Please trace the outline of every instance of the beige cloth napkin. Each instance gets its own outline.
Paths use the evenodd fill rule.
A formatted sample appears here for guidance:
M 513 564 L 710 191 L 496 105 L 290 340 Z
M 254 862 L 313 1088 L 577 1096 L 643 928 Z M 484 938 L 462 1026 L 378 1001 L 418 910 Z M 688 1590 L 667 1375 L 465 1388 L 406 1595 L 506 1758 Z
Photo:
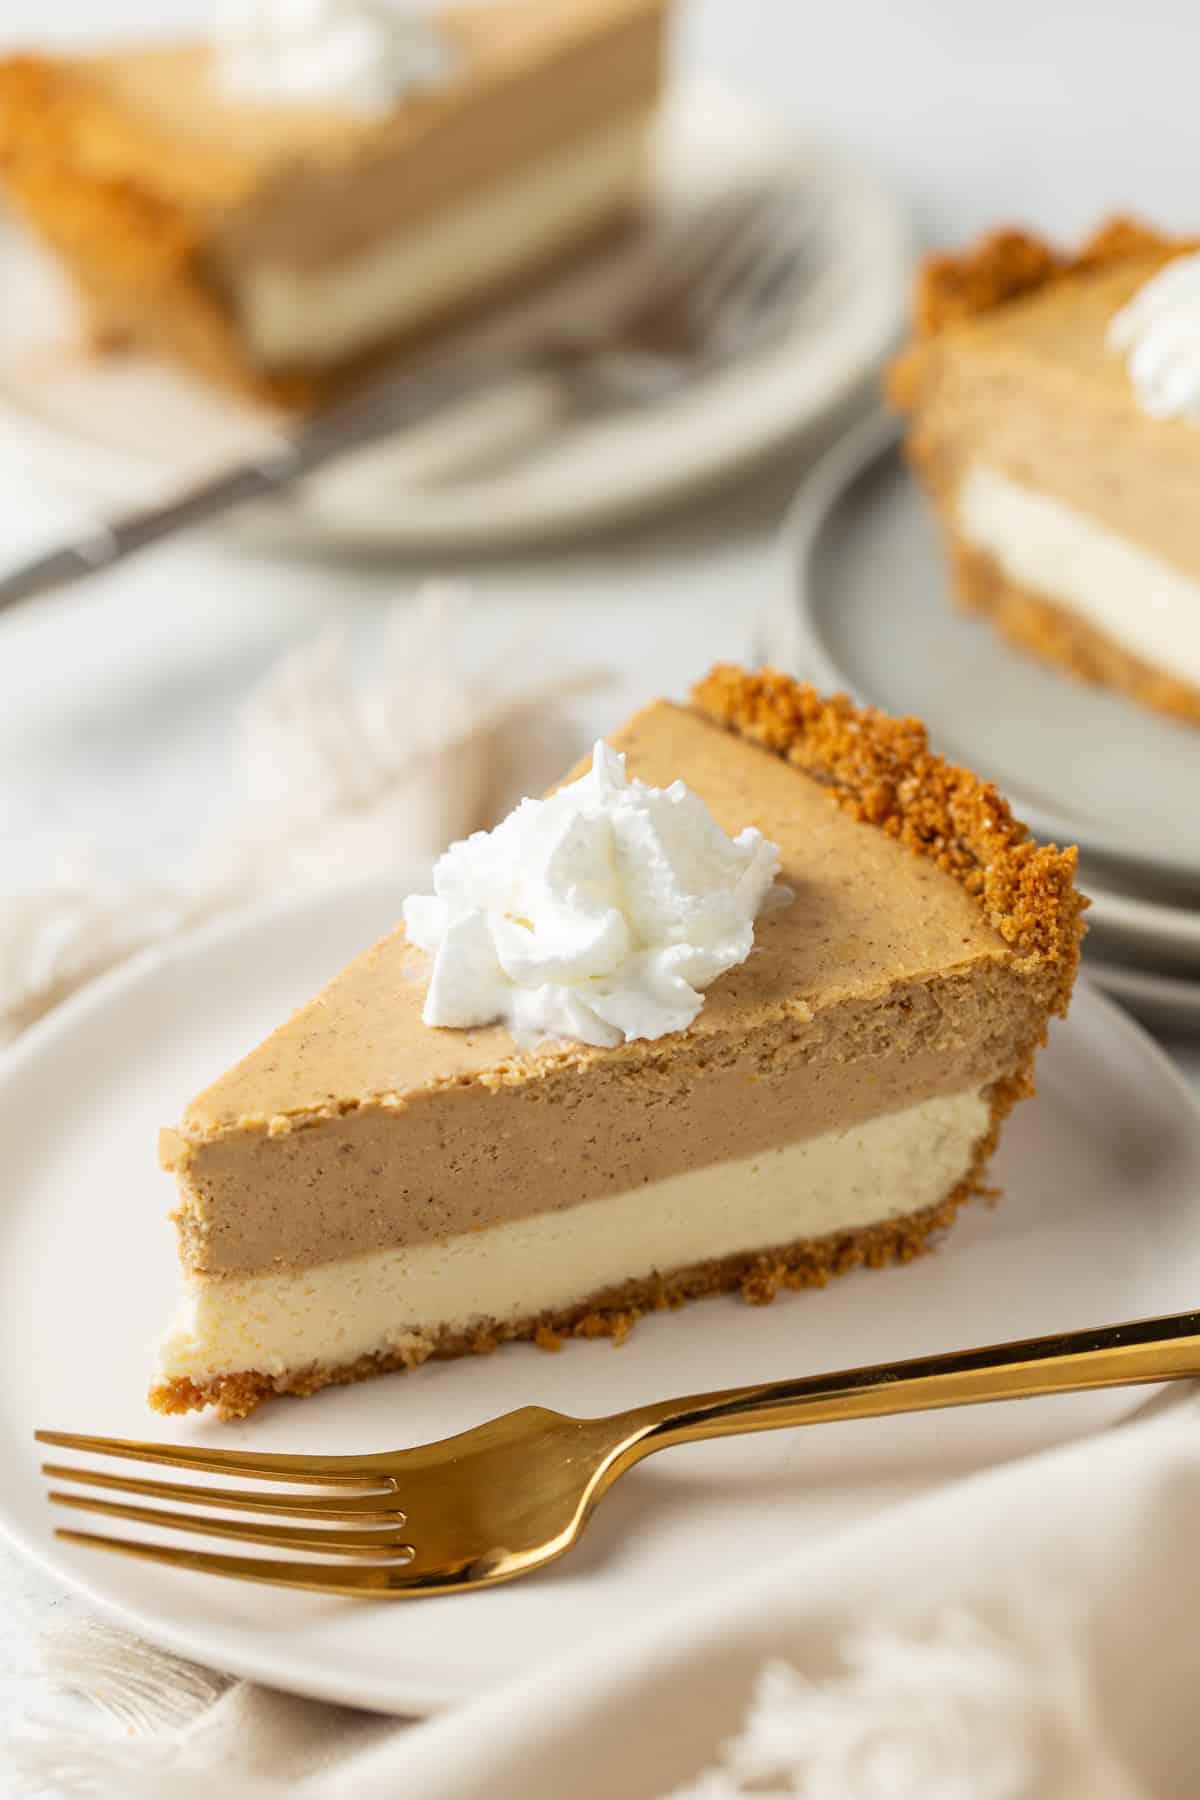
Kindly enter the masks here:
M 959 1482 L 808 1547 L 732 1590 L 712 1577 L 720 1558 L 697 1572 L 695 1594 L 652 1624 L 549 1654 L 539 1670 L 425 1725 L 375 1719 L 237 1683 L 219 1693 L 220 1682 L 111 1634 L 50 1648 L 60 1675 L 90 1689 L 121 1722 L 123 1735 L 28 1736 L 14 1751 L 28 1789 L 136 1800 L 196 1800 L 219 1791 L 226 1800 L 550 1800 L 741 1800 L 741 1796 L 855 1800 L 1197 1800 L 1200 1779 L 1200 1401 L 1177 1391 L 1125 1427 Z M 137 1735 L 195 1708 L 192 1723 Z M 590 1529 L 604 1534 L 603 1508 Z
M 231 758 L 232 786 L 227 819 L 190 868 L 170 882 L 137 882 L 85 855 L 67 852 L 57 880 L 39 891 L 0 897 L 0 1045 L 74 990 L 143 947 L 234 908 L 328 882 L 423 869 L 451 841 L 502 816 L 525 793 L 540 791 L 588 746 L 571 719 L 571 701 L 610 679 L 605 671 L 585 669 L 549 676 L 539 670 L 535 646 L 511 643 L 500 666 L 472 668 L 468 654 L 472 602 L 464 588 L 431 582 L 413 605 L 396 605 L 367 679 L 356 679 L 345 641 L 333 633 L 290 651 L 248 696 L 239 713 Z

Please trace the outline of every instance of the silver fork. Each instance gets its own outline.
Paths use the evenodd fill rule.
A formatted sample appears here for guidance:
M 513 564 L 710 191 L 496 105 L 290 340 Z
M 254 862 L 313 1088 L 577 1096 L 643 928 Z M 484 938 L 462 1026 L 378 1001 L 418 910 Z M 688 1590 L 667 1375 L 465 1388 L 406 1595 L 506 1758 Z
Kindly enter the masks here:
M 244 1542 L 269 1551 L 317 1552 L 340 1562 L 235 1555 L 71 1530 L 55 1533 L 68 1541 L 181 1569 L 241 1580 L 350 1596 L 409 1598 L 487 1586 L 530 1572 L 563 1554 L 576 1542 L 598 1501 L 636 1462 L 665 1447 L 726 1435 L 1065 1392 L 1167 1381 L 1200 1375 L 1200 1313 L 1192 1313 L 650 1404 L 606 1418 L 581 1420 L 531 1405 L 436 1444 L 357 1457 L 254 1453 L 38 1431 L 38 1441 L 82 1452 L 296 1486 L 304 1493 L 188 1485 L 53 1464 L 43 1465 L 49 1477 L 170 1503 L 169 1510 L 52 1489 L 50 1501 L 135 1524 Z M 289 1524 L 264 1524 L 260 1518 L 215 1517 L 204 1508 L 226 1513 L 287 1515 Z
M 594 328 L 576 334 L 547 328 L 527 347 L 451 344 L 363 388 L 275 441 L 261 453 L 168 499 L 102 525 L 0 578 L 0 608 L 86 577 L 172 535 L 283 491 L 339 457 L 430 418 L 459 401 L 517 376 L 530 375 L 554 383 L 557 419 L 659 403 L 705 371 L 742 355 L 781 327 L 814 273 L 817 224 L 811 203 L 800 190 L 772 186 L 728 191 L 670 227 L 659 227 L 631 290 Z

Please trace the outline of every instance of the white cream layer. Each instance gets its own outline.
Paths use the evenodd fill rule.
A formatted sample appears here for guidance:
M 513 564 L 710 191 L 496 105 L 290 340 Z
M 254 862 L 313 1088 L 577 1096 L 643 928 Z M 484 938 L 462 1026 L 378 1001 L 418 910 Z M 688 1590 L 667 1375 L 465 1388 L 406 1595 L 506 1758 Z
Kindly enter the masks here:
M 407 228 L 356 255 L 310 271 L 275 262 L 249 262 L 238 274 L 234 298 L 253 356 L 263 366 L 333 364 L 471 298 L 477 291 L 512 276 L 589 229 L 638 187 L 643 172 L 649 127 L 646 115 L 638 113 L 440 215 L 435 222 Z
M 1061 603 L 1139 659 L 1181 679 L 1200 685 L 1200 583 L 1065 503 L 1025 487 L 984 464 L 972 467 L 959 491 L 957 509 L 961 531 L 975 546 L 988 552 L 1011 579 Z
M 647 1185 L 634 1191 L 420 1247 L 369 1253 L 292 1272 L 193 1281 L 162 1352 L 162 1375 L 204 1381 L 218 1374 L 247 1371 L 277 1374 L 315 1364 L 339 1365 L 385 1349 L 422 1354 L 438 1327 L 462 1330 L 484 1319 L 513 1320 L 561 1309 L 656 1270 L 667 1273 L 705 1261 L 886 1221 L 940 1202 L 965 1174 L 989 1122 L 989 1104 L 973 1091 L 927 1101 L 853 1128 Z

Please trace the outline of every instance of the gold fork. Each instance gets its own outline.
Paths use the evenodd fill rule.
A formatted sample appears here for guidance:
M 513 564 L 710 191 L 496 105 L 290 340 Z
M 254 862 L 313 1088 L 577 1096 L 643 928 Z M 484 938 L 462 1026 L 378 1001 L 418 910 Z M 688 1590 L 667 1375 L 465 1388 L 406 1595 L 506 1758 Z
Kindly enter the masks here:
M 348 1560 L 326 1562 L 226 1554 L 59 1529 L 66 1540 L 183 1569 L 340 1595 L 406 1598 L 483 1587 L 530 1572 L 564 1553 L 576 1541 L 597 1503 L 624 1473 L 647 1455 L 674 1445 L 740 1433 L 1058 1393 L 1168 1381 L 1200 1375 L 1200 1312 L 1162 1318 L 665 1401 L 598 1419 L 577 1419 L 532 1405 L 435 1444 L 356 1457 L 275 1455 L 37 1431 L 38 1441 L 73 1450 L 333 1492 L 289 1492 L 180 1484 L 46 1464 L 45 1475 L 193 1508 L 288 1516 L 287 1524 L 152 1507 L 53 1489 L 50 1501 L 144 1525 L 235 1540 L 272 1550 L 315 1552 Z

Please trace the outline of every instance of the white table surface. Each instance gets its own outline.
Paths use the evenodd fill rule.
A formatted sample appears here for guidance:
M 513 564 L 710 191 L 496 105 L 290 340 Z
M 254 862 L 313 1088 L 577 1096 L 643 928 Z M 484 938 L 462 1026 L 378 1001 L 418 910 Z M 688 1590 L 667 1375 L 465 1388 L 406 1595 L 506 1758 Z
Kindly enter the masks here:
M 953 8 L 934 0 L 846 0 L 818 9 L 783 0 L 696 0 L 681 32 L 680 56 L 755 88 L 801 122 L 863 147 L 892 172 L 931 236 L 957 236 L 1009 215 L 1070 232 L 1120 203 L 1196 229 L 1192 0 L 1103 0 L 1049 9 L 1038 0 L 963 0 Z M 62 843 L 89 838 L 131 871 L 182 857 L 217 809 L 230 719 L 240 695 L 284 645 L 340 621 L 366 656 L 388 602 L 409 596 L 425 568 L 295 561 L 243 553 L 208 539 L 164 550 L 59 601 L 2 621 L 0 665 L 0 888 L 36 882 Z M 478 598 L 480 658 L 526 630 L 544 669 L 595 661 L 614 667 L 617 684 L 580 713 L 581 738 L 655 693 L 677 693 L 715 658 L 753 655 L 756 612 L 777 575 L 773 531 L 803 469 L 798 458 L 784 458 L 721 497 L 634 530 L 545 555 L 526 554 L 439 572 L 467 573 Z M 10 1723 L 23 1716 L 80 1717 L 78 1705 L 52 1693 L 35 1673 L 35 1639 L 45 1626 L 77 1609 L 53 1584 L 0 1548 L 0 1745 Z M 67 40 L 162 16 L 151 0 L 5 0 L 2 40 Z M 7 562 L 72 521 L 72 509 L 37 487 L 12 455 L 0 459 L 0 560 Z M 1200 1047 L 1172 1046 L 1200 1093 Z M 199 10 L 179 0 L 171 19 Z

